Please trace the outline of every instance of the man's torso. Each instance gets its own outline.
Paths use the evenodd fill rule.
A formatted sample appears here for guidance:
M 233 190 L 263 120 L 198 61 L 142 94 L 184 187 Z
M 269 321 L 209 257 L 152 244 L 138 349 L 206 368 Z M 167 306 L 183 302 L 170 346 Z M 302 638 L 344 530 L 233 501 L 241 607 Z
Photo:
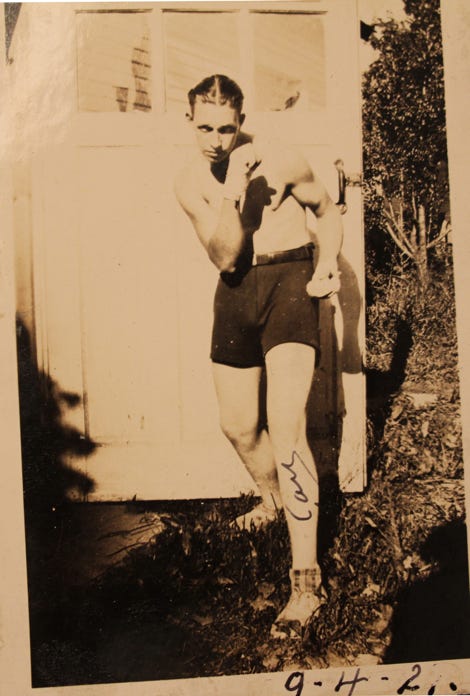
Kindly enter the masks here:
M 293 248 L 306 244 L 310 240 L 306 227 L 305 211 L 290 192 L 289 182 L 282 166 L 282 156 L 275 150 L 271 153 L 265 150 L 262 155 L 262 161 L 253 173 L 247 190 L 240 203 L 242 224 L 248 234 L 253 234 L 254 253 L 261 254 Z M 223 199 L 223 184 L 218 182 L 211 172 L 207 162 L 196 160 L 193 164 L 195 177 L 194 182 L 208 206 L 218 213 Z

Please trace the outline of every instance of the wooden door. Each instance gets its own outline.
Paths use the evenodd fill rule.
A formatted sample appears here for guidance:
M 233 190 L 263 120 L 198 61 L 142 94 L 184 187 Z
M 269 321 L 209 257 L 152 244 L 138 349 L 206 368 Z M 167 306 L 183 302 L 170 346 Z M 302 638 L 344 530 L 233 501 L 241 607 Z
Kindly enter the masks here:
M 336 200 L 337 192 L 336 158 L 343 159 L 347 171 L 360 172 L 360 105 L 358 53 L 358 22 L 354 0 L 301 3 L 211 5 L 209 12 L 178 5 L 61 6 L 76 27 L 76 111 L 69 141 L 35 159 L 33 181 L 36 202 L 35 275 L 37 343 L 40 363 L 61 389 L 81 395 L 80 403 L 66 417 L 99 445 L 88 459 L 70 461 L 71 465 L 85 471 L 95 484 L 88 500 L 195 498 L 229 496 L 253 489 L 253 482 L 220 432 L 209 359 L 212 296 L 217 276 L 174 198 L 173 183 L 176 172 L 194 152 L 193 136 L 185 121 L 186 91 L 207 74 L 223 71 L 238 80 L 246 96 L 247 130 L 301 146 Z M 343 290 L 338 301 L 322 303 L 323 360 L 315 378 L 309 413 L 313 437 L 332 438 L 341 423 L 340 479 L 345 490 L 361 490 L 364 484 L 364 440 L 365 406 L 362 367 L 362 231 L 360 190 L 348 190 L 343 263 Z

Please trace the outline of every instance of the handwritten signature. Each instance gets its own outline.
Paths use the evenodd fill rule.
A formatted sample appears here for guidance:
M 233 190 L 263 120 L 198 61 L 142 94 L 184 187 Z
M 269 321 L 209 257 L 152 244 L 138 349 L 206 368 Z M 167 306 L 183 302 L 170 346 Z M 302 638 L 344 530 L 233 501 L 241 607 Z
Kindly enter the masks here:
M 295 488 L 294 493 L 294 498 L 300 503 L 304 505 L 309 505 L 309 499 L 298 479 L 298 471 L 294 470 L 297 464 L 301 466 L 314 481 L 316 481 L 315 477 L 306 465 L 299 454 L 294 450 L 292 454 L 291 460 L 289 463 L 281 462 L 281 466 L 290 472 L 290 480 Z M 301 515 L 296 514 L 287 506 L 284 508 L 296 519 L 300 521 L 307 521 L 311 519 L 313 515 L 312 509 L 309 507 L 305 514 Z

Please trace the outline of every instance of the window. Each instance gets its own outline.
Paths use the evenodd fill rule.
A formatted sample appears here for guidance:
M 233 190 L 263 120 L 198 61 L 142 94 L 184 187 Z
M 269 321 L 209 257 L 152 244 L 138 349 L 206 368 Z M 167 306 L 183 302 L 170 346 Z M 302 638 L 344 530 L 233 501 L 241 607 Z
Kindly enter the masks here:
M 110 112 L 147 111 L 151 110 L 151 62 L 150 35 L 147 12 L 129 12 L 105 11 L 103 12 L 80 12 L 77 16 L 78 103 L 80 111 L 97 112 Z
M 325 47 L 322 17 L 309 14 L 265 13 L 255 13 L 254 18 L 254 81 L 255 109 L 259 111 L 280 111 L 292 108 L 304 111 L 311 111 L 326 107 Z
M 319 112 L 326 110 L 326 73 L 324 16 L 321 12 L 261 10 L 202 10 L 150 9 L 139 8 L 135 10 L 85 10 L 77 12 L 78 62 L 78 105 L 81 112 L 113 112 L 150 111 L 152 95 L 151 80 L 155 80 L 155 110 L 159 113 L 182 115 L 187 106 L 187 92 L 203 78 L 214 73 L 226 74 L 238 82 L 244 91 L 250 111 L 265 114 L 276 111 Z
M 182 113 L 187 104 L 187 92 L 206 76 L 216 73 L 226 74 L 234 79 L 239 81 L 239 47 L 237 25 L 237 15 L 233 13 L 209 12 L 164 12 L 165 85 L 165 111 Z

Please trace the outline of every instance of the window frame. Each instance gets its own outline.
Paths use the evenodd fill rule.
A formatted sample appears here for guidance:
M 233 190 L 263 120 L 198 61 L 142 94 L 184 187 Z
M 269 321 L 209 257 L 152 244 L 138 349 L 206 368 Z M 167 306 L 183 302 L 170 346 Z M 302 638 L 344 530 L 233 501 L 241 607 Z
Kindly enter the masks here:
M 90 145 L 104 145 L 118 142 L 124 145 L 152 142 L 161 140 L 175 144 L 187 145 L 193 142 L 183 109 L 180 118 L 175 118 L 175 112 L 165 110 L 165 61 L 164 13 L 207 12 L 237 14 L 240 62 L 240 73 L 243 77 L 245 101 L 243 110 L 247 113 L 246 128 L 273 137 L 281 131 L 289 134 L 290 143 L 301 144 L 314 140 L 322 143 L 331 141 L 328 135 L 333 100 L 331 86 L 332 28 L 331 15 L 334 5 L 323 0 L 308 0 L 308 3 L 290 2 L 262 2 L 238 3 L 200 2 L 198 8 L 184 2 L 166 3 L 156 6 L 150 3 L 95 3 L 91 6 L 85 3 L 73 6 L 73 13 L 147 13 L 149 17 L 151 62 L 151 110 L 144 112 L 137 111 L 119 112 L 92 112 L 78 111 L 78 81 L 74 125 L 75 141 Z M 326 109 L 298 112 L 294 110 L 278 111 L 257 111 L 254 106 L 254 18 L 255 14 L 277 14 L 314 15 L 323 17 L 325 41 Z

